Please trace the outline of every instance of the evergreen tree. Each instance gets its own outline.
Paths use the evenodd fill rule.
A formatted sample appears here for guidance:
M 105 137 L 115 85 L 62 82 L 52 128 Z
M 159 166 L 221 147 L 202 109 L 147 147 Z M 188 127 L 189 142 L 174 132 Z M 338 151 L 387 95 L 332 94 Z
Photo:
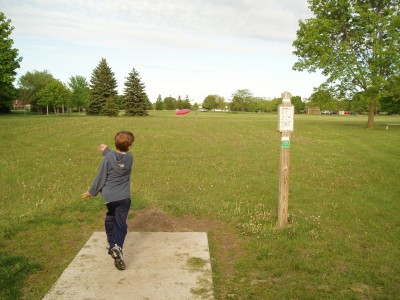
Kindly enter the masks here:
M 125 86 L 124 94 L 125 108 L 125 115 L 132 116 L 143 116 L 148 114 L 146 109 L 150 109 L 151 105 L 147 95 L 145 91 L 145 84 L 141 82 L 141 78 L 139 77 L 139 73 L 133 68 L 126 79 Z
M 117 98 L 117 104 L 119 109 L 124 109 L 124 96 L 122 95 L 118 95 Z
M 183 108 L 185 109 L 189 109 L 193 108 L 190 106 L 192 106 L 190 102 L 189 97 L 187 94 L 184 101 L 183 99 Z
M 114 117 L 118 116 L 119 112 L 119 108 L 117 103 L 115 100 L 115 98 L 110 97 L 108 98 L 107 98 L 104 106 L 101 110 L 100 113 L 101 115 L 106 116 Z
M 177 100 L 176 103 L 176 107 L 177 109 L 181 109 L 185 108 L 183 106 L 183 100 L 182 100 L 180 95 L 179 95 Z
M 98 66 L 93 70 L 90 83 L 90 102 L 87 109 L 87 114 L 92 115 L 97 115 L 102 114 L 103 107 L 107 111 L 114 106 L 110 103 L 107 104 L 109 107 L 105 108 L 107 102 L 112 102 L 112 101 L 116 103 L 117 99 L 117 82 L 111 69 L 108 65 L 106 59 L 102 58 Z
M 157 110 L 163 110 L 163 101 L 161 95 L 159 95 L 156 101 L 155 108 Z
M 10 26 L 12 20 L 7 20 L 4 13 L 0 12 L 0 112 L 9 112 L 11 108 L 11 102 L 13 98 L 15 93 L 15 89 L 13 85 L 15 79 L 16 73 L 16 69 L 20 67 L 19 63 L 20 63 L 23 57 L 18 57 L 18 50 L 12 47 L 13 45 L 13 40 L 9 38 L 14 27 Z

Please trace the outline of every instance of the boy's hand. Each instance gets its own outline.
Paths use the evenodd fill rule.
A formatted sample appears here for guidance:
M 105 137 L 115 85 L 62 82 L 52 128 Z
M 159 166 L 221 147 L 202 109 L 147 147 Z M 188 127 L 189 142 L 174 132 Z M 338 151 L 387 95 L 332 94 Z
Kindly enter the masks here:
M 98 148 L 99 151 L 103 152 L 105 148 L 106 149 L 108 146 L 105 144 L 101 144 Z
M 81 195 L 83 199 L 84 198 L 89 198 L 94 196 L 92 195 L 87 191 L 88 192 L 86 192 Z

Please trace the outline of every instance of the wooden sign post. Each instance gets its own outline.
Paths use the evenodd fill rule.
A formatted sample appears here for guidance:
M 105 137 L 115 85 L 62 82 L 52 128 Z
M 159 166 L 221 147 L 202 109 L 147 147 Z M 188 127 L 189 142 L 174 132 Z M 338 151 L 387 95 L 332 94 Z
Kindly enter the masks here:
M 281 132 L 281 140 L 280 163 L 279 193 L 278 208 L 278 228 L 285 228 L 288 223 L 288 209 L 289 187 L 289 173 L 290 151 L 290 140 L 291 132 L 293 132 L 294 114 L 294 106 L 290 103 L 291 95 L 289 92 L 283 92 L 282 95 L 282 104 L 278 108 L 278 131 Z

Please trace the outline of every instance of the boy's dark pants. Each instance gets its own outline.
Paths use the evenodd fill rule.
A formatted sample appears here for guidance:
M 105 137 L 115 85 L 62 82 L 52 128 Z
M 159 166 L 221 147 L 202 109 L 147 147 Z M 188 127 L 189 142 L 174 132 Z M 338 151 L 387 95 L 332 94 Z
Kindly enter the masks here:
M 131 199 L 125 199 L 117 201 L 113 202 L 110 202 L 106 204 L 108 210 L 105 217 L 105 228 L 107 236 L 107 240 L 111 248 L 116 244 L 122 248 L 124 243 L 127 232 L 127 223 L 126 223 L 131 203 Z

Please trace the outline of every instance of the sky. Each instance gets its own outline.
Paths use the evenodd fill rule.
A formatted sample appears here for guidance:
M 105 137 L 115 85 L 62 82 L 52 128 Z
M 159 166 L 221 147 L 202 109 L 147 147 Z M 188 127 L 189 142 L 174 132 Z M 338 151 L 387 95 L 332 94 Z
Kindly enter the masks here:
M 98 65 L 102 58 L 106 59 L 113 72 L 118 83 L 118 93 L 123 94 L 126 78 L 133 68 L 139 73 L 151 102 L 155 102 L 159 94 L 163 98 L 170 96 L 184 98 L 188 96 L 192 103 L 202 103 L 205 97 L 212 94 L 220 95 L 229 101 L 238 89 L 248 89 L 254 96 L 268 98 L 280 97 L 282 92 L 289 91 L 292 95 L 307 98 L 313 93 L 313 89 L 325 81 L 321 73 L 313 73 L 293 71 L 292 66 L 298 59 L 293 53 L 294 49 L 292 45 L 299 27 L 298 21 L 313 17 L 306 0 L 119 0 L 1 0 L 0 9 L 14 28 L 11 36 L 22 60 L 17 78 L 29 71 L 40 71 L 47 70 L 56 78 L 67 84 L 70 77 L 78 75 L 86 77 L 89 83 L 93 71 Z

